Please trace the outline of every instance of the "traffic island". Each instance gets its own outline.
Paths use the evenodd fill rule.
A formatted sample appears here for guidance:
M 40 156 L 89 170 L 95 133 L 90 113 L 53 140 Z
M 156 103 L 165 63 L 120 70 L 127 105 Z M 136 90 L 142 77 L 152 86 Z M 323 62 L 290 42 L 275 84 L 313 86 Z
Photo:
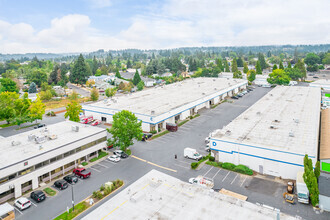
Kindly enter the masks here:
M 93 205 L 98 203 L 109 196 L 114 193 L 122 187 L 124 186 L 124 182 L 118 179 L 111 182 L 108 182 L 101 186 L 99 190 L 94 191 L 93 194 L 74 206 L 74 211 L 71 207 L 67 212 L 65 212 L 53 219 L 56 220 L 70 220 L 75 218 L 93 206 Z

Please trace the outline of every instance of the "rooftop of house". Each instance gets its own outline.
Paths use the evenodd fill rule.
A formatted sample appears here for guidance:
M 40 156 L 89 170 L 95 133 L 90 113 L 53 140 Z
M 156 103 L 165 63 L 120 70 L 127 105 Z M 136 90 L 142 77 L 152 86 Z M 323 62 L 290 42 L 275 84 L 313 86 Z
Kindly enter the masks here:
M 90 136 L 97 134 L 101 132 L 105 132 L 105 129 L 99 127 L 81 124 L 76 122 L 68 121 L 64 121 L 44 127 L 32 130 L 26 132 L 11 136 L 1 139 L 0 158 L 0 169 L 10 165 L 44 153 L 66 145 Z M 72 126 L 79 126 L 79 131 L 77 132 L 72 130 Z M 34 140 L 37 139 L 38 141 Z
M 247 83 L 247 80 L 235 79 L 213 78 L 192 78 L 179 82 L 161 86 L 150 89 L 146 89 L 135 93 L 119 97 L 110 103 L 108 102 L 101 101 L 88 105 L 83 105 L 83 109 L 87 109 L 111 113 L 115 110 L 128 110 L 134 113 L 142 114 L 152 116 L 159 115 L 170 111 L 179 107 L 201 99 L 205 97 L 221 91 Z
M 171 219 L 175 220 L 188 219 L 235 219 L 272 220 L 277 218 L 278 214 L 280 219 L 286 220 L 295 218 L 286 214 L 282 213 L 277 214 L 277 210 L 274 210 L 264 207 L 226 195 L 214 191 L 207 188 L 189 184 L 169 175 L 163 173 L 156 170 L 151 171 L 124 189 L 112 198 L 101 205 L 82 218 L 82 220 L 97 219 Z
M 229 124 L 214 134 L 213 138 L 231 142 L 257 146 L 266 146 L 271 149 L 283 150 L 301 154 L 307 154 L 311 156 L 316 156 L 318 141 L 320 109 L 321 92 L 319 88 L 292 86 L 277 86 L 252 106 L 235 119 Z

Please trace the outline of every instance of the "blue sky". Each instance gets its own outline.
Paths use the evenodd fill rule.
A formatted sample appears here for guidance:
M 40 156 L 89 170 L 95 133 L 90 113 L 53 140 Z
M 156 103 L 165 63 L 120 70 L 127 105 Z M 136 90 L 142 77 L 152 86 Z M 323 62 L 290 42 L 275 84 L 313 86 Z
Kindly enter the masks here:
M 129 48 L 150 49 L 169 48 L 191 46 L 230 46 L 253 45 L 300 44 L 311 44 L 330 43 L 330 16 L 328 12 L 330 1 L 326 0 L 276 0 L 272 1 L 260 0 L 168 0 L 161 1 L 143 0 L 58 0 L 54 1 L 28 0 L 0 0 L 0 53 L 53 52 L 87 52 L 102 49 L 120 49 Z

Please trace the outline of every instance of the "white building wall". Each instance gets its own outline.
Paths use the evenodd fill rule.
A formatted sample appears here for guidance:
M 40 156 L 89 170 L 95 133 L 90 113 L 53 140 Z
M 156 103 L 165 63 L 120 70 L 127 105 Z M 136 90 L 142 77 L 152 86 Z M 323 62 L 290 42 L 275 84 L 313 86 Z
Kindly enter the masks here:
M 275 150 L 268 150 L 272 148 L 265 146 L 252 146 L 243 145 L 235 143 L 231 143 L 218 139 L 211 139 L 212 149 L 213 150 L 218 153 L 219 161 L 222 162 L 229 162 L 237 165 L 240 164 L 248 166 L 251 169 L 257 172 L 261 172 L 264 174 L 290 179 L 295 179 L 297 171 L 303 171 L 303 162 L 304 154 L 296 154 L 288 152 L 282 151 L 282 152 Z M 314 165 L 316 161 L 314 156 L 312 159 Z
M 180 119 L 183 120 L 189 117 L 190 115 L 190 110 L 187 110 L 183 112 L 182 111 Z
M 214 104 L 218 104 L 220 101 L 220 97 L 218 96 L 214 98 Z
M 319 195 L 319 205 L 321 209 L 326 211 L 330 212 L 330 197 L 325 196 L 323 195 Z
M 149 133 L 150 129 L 150 124 L 148 123 L 142 123 L 142 130 L 144 131 L 148 131 Z

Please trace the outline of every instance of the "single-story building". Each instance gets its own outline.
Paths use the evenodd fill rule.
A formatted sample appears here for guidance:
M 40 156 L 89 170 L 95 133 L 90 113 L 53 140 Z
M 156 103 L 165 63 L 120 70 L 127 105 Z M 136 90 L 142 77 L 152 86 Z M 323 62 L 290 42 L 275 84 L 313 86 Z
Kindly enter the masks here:
M 180 82 L 156 87 L 152 89 L 148 89 L 129 95 L 119 97 L 115 102 L 107 103 L 102 102 L 102 101 L 91 104 L 83 105 L 82 108 L 86 115 L 92 114 L 94 117 L 108 123 L 112 123 L 112 115 L 122 110 L 128 110 L 134 113 L 138 119 L 142 121 L 142 129 L 145 131 L 151 131 L 166 128 L 166 122 L 174 123 L 179 120 L 183 120 L 197 113 L 201 108 L 209 108 L 234 94 L 247 87 L 247 81 L 240 79 L 203 78 L 192 78 Z
M 318 80 L 317 80 L 309 84 L 310 87 L 316 87 L 321 88 L 325 90 L 329 90 L 330 92 L 330 80 L 326 79 L 320 79 Z
M 229 162 L 237 165 L 242 164 L 259 173 L 280 177 L 287 179 L 295 179 L 297 172 L 304 170 L 303 160 L 306 153 L 310 157 L 315 165 L 318 155 L 318 143 L 320 123 L 320 107 L 321 91 L 319 88 L 291 86 L 277 86 L 257 102 L 226 126 L 212 134 L 210 138 L 211 150 L 215 157 L 216 161 L 225 162 Z
M 330 110 L 329 108 L 321 111 L 321 126 L 320 145 L 320 167 L 322 172 L 328 172 L 330 175 Z
M 330 177 L 330 173 L 325 173 L 321 172 L 321 173 L 318 180 L 319 192 L 319 207 L 323 210 L 330 212 Z

